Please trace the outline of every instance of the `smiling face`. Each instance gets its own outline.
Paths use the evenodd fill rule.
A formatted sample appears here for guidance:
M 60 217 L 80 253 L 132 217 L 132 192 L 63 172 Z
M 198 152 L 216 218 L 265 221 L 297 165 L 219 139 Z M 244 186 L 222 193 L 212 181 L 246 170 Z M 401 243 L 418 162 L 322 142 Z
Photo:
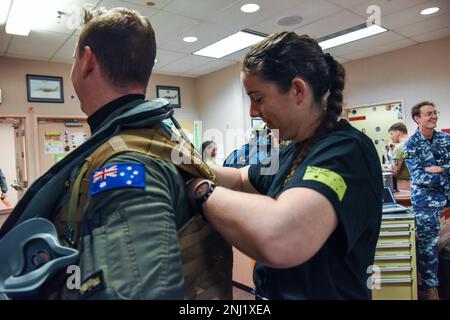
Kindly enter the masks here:
M 273 82 L 265 80 L 257 74 L 242 71 L 241 74 L 242 83 L 250 99 L 250 117 L 260 117 L 267 125 L 272 130 L 279 129 L 279 138 L 282 140 L 289 140 L 300 141 L 304 139 L 304 135 L 311 125 L 316 119 L 318 110 L 314 110 L 310 87 L 302 80 L 297 78 L 293 82 L 291 87 L 285 92 L 281 91 L 277 85 Z
M 420 109 L 420 114 L 419 116 L 415 116 L 414 119 L 418 125 L 420 130 L 431 130 L 435 128 L 437 126 L 438 114 L 435 107 L 431 105 L 423 105 Z

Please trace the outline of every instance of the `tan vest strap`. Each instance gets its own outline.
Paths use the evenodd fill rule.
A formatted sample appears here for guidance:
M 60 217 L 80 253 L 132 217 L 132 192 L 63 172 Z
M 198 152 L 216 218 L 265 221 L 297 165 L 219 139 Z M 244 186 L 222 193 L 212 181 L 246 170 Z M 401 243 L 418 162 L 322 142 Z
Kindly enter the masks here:
M 68 207 L 68 221 L 69 225 L 73 228 L 74 232 L 74 239 L 78 239 L 79 226 L 81 219 L 79 212 L 79 201 L 80 189 L 83 178 L 89 166 L 89 162 L 85 161 L 78 174 L 72 186 L 71 195 Z

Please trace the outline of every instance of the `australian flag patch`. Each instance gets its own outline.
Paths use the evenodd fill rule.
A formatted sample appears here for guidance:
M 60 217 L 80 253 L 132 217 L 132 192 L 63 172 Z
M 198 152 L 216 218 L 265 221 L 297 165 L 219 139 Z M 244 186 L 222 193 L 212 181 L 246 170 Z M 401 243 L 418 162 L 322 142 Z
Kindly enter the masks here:
M 91 174 L 90 183 L 90 195 L 92 196 L 104 191 L 113 189 L 124 188 L 136 188 L 145 189 L 145 173 L 143 164 L 129 163 L 121 163 L 119 164 L 113 164 L 97 169 Z

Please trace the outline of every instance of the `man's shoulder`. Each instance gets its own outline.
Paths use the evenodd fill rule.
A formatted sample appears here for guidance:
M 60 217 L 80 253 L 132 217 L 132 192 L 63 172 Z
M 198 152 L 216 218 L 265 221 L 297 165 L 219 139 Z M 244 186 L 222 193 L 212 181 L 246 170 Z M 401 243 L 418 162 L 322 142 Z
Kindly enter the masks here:
M 123 153 L 117 154 L 108 159 L 102 168 L 98 168 L 97 170 L 102 169 L 103 167 L 110 166 L 116 164 L 124 165 L 129 164 L 131 165 L 136 164 L 142 165 L 145 173 L 146 174 L 158 179 L 161 182 L 165 181 L 169 185 L 174 185 L 172 186 L 183 184 L 183 178 L 180 172 L 174 164 L 168 161 L 157 158 L 141 153 L 132 151 L 128 151 Z
M 420 140 L 420 135 L 419 131 L 416 131 L 406 142 L 405 140 L 404 147 L 407 148 L 411 148 L 416 147 L 416 145 Z
M 120 153 L 112 156 L 106 163 L 110 164 L 114 162 L 118 163 L 129 162 L 129 161 L 136 162 L 143 164 L 145 167 L 150 168 L 157 170 L 166 170 L 173 171 L 174 174 L 178 174 L 175 164 L 165 160 L 145 154 L 139 152 L 131 151 Z
M 446 141 L 450 141 L 450 134 L 446 132 L 442 131 L 436 131 L 436 138 Z
M 402 160 L 402 155 L 406 141 L 401 141 L 403 142 L 398 143 L 395 147 L 392 153 L 393 157 L 393 159 L 398 160 Z

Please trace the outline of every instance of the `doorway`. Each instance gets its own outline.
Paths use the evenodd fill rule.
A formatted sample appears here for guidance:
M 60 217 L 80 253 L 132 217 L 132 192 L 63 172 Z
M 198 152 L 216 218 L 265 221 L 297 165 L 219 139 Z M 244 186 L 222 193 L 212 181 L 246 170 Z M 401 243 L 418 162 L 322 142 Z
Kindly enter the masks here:
M 38 174 L 41 175 L 45 173 L 51 167 L 84 142 L 90 137 L 90 129 L 85 118 L 68 118 L 46 117 L 37 117 L 37 147 L 38 149 L 36 153 L 38 156 L 37 162 Z
M 1 141 L 0 154 L 0 167 L 5 175 L 8 189 L 7 196 L 7 203 L 0 202 L 0 211 L 3 217 L 11 211 L 15 206 L 25 191 L 28 186 L 28 175 L 26 149 L 26 144 L 25 125 L 26 121 L 25 117 L 18 117 L 0 116 L 0 133 Z M 10 206 L 7 205 L 8 202 Z

